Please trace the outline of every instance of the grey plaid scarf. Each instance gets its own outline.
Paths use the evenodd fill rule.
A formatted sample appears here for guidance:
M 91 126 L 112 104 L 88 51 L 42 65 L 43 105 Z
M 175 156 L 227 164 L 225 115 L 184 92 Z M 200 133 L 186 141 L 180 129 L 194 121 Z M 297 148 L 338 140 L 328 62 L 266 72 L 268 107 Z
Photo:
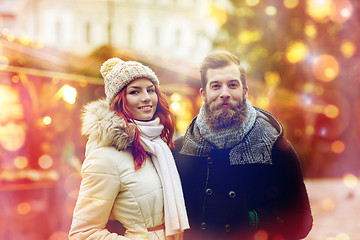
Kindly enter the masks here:
M 247 115 L 243 123 L 239 126 L 234 126 L 234 127 L 217 131 L 212 130 L 207 124 L 205 118 L 206 111 L 204 105 L 200 110 L 199 115 L 193 119 L 186 132 L 184 138 L 184 143 L 180 153 L 182 154 L 194 156 L 209 156 L 213 149 L 227 149 L 231 148 L 229 155 L 230 163 L 232 165 L 247 164 L 255 163 L 272 164 L 271 151 L 274 144 L 278 137 L 282 135 L 282 125 L 270 114 L 263 110 L 253 107 L 247 99 Z

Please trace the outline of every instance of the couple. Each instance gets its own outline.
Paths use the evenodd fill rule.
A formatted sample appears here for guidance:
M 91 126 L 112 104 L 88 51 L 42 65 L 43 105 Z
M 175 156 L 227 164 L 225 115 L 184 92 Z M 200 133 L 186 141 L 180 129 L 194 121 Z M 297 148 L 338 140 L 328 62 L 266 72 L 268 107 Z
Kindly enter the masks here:
M 170 111 L 166 98 L 159 88 L 159 80 L 152 70 L 138 62 L 130 61 L 125 62 L 117 58 L 108 59 L 102 66 L 100 71 L 104 78 L 106 98 L 87 104 L 82 118 L 83 122 L 82 133 L 89 136 L 85 154 L 86 158 L 82 167 L 82 179 L 69 236 L 71 240 L 92 239 L 120 240 L 157 239 L 213 240 L 252 239 L 285 240 L 305 238 L 312 226 L 312 217 L 298 157 L 291 145 L 283 136 L 282 126 L 271 114 L 252 106 L 247 99 L 248 93 L 245 74 L 237 57 L 226 51 L 210 53 L 204 60 L 200 69 L 202 85 L 200 93 L 205 104 L 189 126 L 184 136 L 173 142 L 174 126 L 174 118 Z M 126 231 L 123 235 L 108 230 L 106 224 L 112 220 L 120 222 Z

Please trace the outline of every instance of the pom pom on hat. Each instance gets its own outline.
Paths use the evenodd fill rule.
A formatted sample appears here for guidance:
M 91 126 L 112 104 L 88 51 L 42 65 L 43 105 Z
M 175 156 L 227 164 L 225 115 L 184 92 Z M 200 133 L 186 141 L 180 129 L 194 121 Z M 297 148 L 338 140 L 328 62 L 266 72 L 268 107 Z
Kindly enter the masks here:
M 118 58 L 111 58 L 104 62 L 100 69 L 100 71 L 104 79 L 105 88 L 105 92 L 107 99 L 107 101 L 110 105 L 115 96 L 128 84 L 134 80 L 140 78 L 147 78 L 153 82 L 154 84 L 159 85 L 159 81 L 155 74 L 149 67 L 145 66 L 138 62 L 134 61 L 124 61 Z

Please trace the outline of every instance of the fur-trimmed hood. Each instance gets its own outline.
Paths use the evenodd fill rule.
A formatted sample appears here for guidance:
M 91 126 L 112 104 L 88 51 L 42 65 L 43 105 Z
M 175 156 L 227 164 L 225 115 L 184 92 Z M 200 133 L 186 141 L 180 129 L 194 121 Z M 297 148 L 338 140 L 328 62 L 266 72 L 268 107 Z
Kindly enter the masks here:
M 115 112 L 110 110 L 109 106 L 105 99 L 101 99 L 89 103 L 84 106 L 82 117 L 82 127 L 81 131 L 82 135 L 86 135 L 89 136 L 89 143 L 93 141 L 96 145 L 96 147 L 111 146 L 115 147 L 118 150 L 124 150 L 132 144 L 133 140 L 133 131 L 136 125 L 129 123 L 131 130 L 128 129 L 125 120 L 119 117 Z

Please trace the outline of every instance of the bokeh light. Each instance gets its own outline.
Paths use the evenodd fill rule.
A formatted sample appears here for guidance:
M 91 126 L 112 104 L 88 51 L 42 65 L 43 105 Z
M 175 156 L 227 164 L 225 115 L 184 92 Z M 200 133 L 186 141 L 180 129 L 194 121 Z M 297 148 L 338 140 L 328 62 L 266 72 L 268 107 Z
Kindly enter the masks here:
M 305 44 L 301 41 L 296 41 L 290 43 L 287 48 L 287 52 L 286 56 L 288 61 L 291 63 L 297 63 L 304 60 L 307 56 L 309 52 L 309 50 L 306 44 Z
M 312 71 L 315 77 L 319 80 L 324 82 L 328 82 L 334 80 L 338 75 L 340 70 L 340 66 L 336 58 L 330 55 L 321 55 L 315 60 L 313 65 L 312 67 Z
M 256 42 L 263 38 L 262 37 L 263 33 L 258 30 L 254 30 L 252 31 L 250 30 L 246 30 L 241 32 L 238 34 L 238 39 L 241 44 L 245 44 L 246 45 L 255 42 Z
M 49 116 L 45 116 L 43 119 L 43 123 L 46 125 L 50 125 L 52 121 L 51 117 Z
M 29 163 L 28 159 L 26 157 L 22 156 L 17 156 L 14 160 L 14 166 L 19 169 L 23 169 L 27 167 Z
M 330 104 L 329 104 L 325 106 L 324 110 L 324 114 L 329 118 L 334 118 L 338 117 L 339 113 L 339 108 L 337 106 Z
M 283 0 L 283 4 L 286 8 L 290 9 L 294 8 L 298 6 L 300 0 Z
M 256 101 L 256 105 L 262 108 L 267 108 L 269 106 L 270 102 L 269 98 L 265 96 L 261 96 L 257 98 Z
M 53 158 L 52 160 L 51 156 L 47 155 L 43 155 L 39 158 L 38 162 L 39 166 L 43 169 L 48 169 L 52 167 L 53 165 Z
M 351 58 L 356 52 L 357 48 L 355 44 L 353 42 L 349 41 L 346 41 L 342 42 L 342 43 L 340 48 L 342 53 L 344 57 L 349 58 Z
M 275 87 L 279 85 L 281 80 L 280 78 L 280 74 L 277 72 L 266 72 L 264 78 L 265 78 L 265 82 L 267 86 L 271 87 Z
M 258 5 L 260 0 L 245 0 L 246 4 L 251 7 L 253 7 L 257 5 Z
M 346 147 L 343 141 L 339 140 L 334 141 L 331 145 L 331 149 L 333 152 L 338 154 L 344 152 L 344 151 Z
M 27 202 L 22 202 L 17 205 L 17 210 L 20 215 L 24 215 L 28 214 L 31 210 L 31 205 Z
M 326 21 L 326 17 L 331 14 L 332 9 L 331 0 L 307 0 L 306 3 L 306 10 L 309 15 L 315 20 L 320 22 L 324 22 L 325 19 Z
M 74 104 L 76 100 L 77 92 L 75 88 L 70 86 L 66 84 L 62 87 L 63 98 L 64 100 L 65 101 L 71 104 Z
M 315 26 L 311 23 L 306 23 L 304 30 L 305 33 L 309 38 L 314 39 L 317 35 L 317 30 Z
M 334 1 L 331 1 L 331 13 L 329 14 L 329 18 L 333 21 L 335 22 L 342 23 L 346 21 L 352 16 L 353 8 L 353 7 L 350 1 L 348 0 L 338 0 Z
M 225 24 L 227 20 L 227 13 L 225 9 L 213 3 L 209 3 L 208 10 L 208 15 L 215 19 L 218 24 L 220 26 Z
M 330 212 L 334 210 L 335 208 L 335 203 L 333 199 L 329 198 L 326 198 L 321 201 L 321 206 L 322 210 L 326 212 Z
M 0 125 L 0 145 L 5 149 L 9 151 L 14 151 L 18 150 L 24 145 L 26 137 L 25 129 L 24 126 L 13 122 L 11 122 L 3 126 Z
M 271 16 L 275 16 L 277 13 L 277 8 L 274 6 L 267 6 L 265 9 L 265 14 Z
M 348 173 L 343 176 L 343 182 L 346 187 L 350 188 L 354 188 L 358 185 L 359 181 L 358 177 L 355 176 L 355 175 Z
M 269 239 L 269 235 L 267 231 L 263 230 L 257 230 L 259 231 L 255 232 L 254 236 L 254 240 L 267 240 Z
M 176 111 L 180 109 L 180 103 L 178 102 L 172 102 L 170 106 L 173 111 Z

